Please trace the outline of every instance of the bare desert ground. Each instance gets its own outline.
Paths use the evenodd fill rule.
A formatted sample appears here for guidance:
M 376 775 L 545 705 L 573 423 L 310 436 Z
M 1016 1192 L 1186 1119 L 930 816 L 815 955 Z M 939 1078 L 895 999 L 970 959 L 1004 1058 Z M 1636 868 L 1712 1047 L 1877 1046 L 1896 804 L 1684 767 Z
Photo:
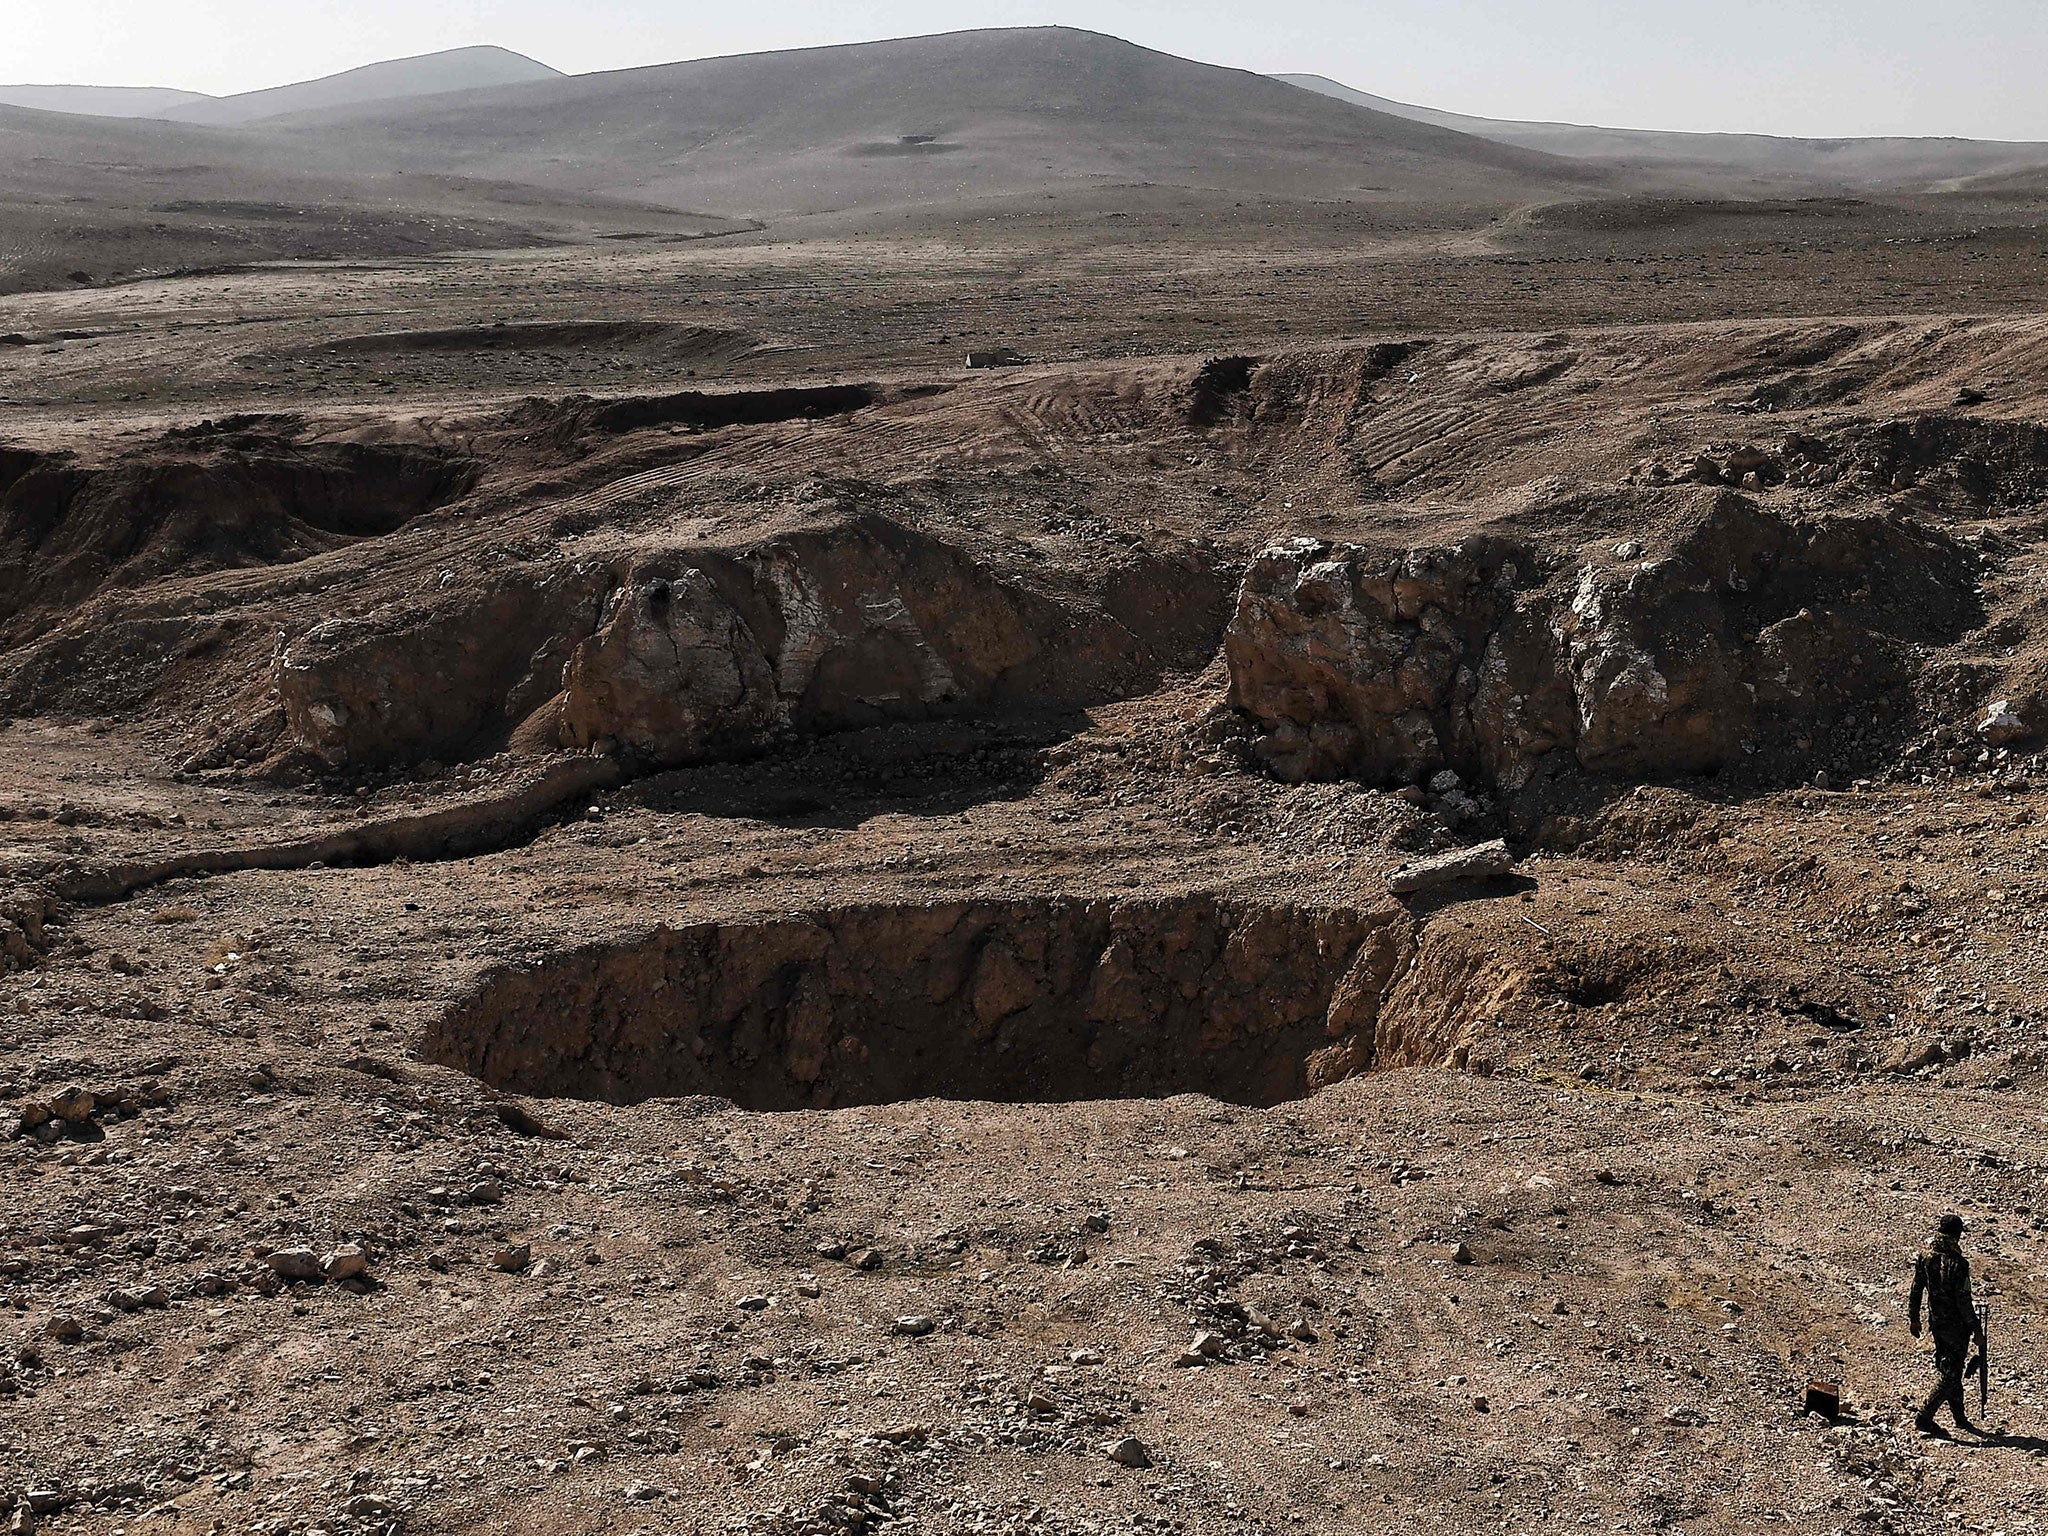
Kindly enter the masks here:
M 247 205 L 150 231 L 131 186 L 76 215 L 148 249 L 120 272 L 93 270 L 24 179 L 0 227 L 58 231 L 0 301 L 0 1449 L 0 1513 L 27 1532 L 1199 1532 L 1413 1530 L 2032 1532 L 2043 1523 L 2048 1146 L 2048 329 L 2041 196 L 2005 187 L 1687 188 L 1526 151 L 1404 140 L 1400 192 L 1339 185 L 1331 136 L 1387 144 L 1378 116 L 1269 82 L 1215 100 L 1326 135 L 1290 169 L 1111 176 L 1073 159 L 1026 187 L 1021 129 L 965 191 L 780 209 L 685 195 L 738 173 L 646 153 L 632 182 L 516 180 L 512 158 L 437 167 L 415 206 L 537 210 L 439 238 L 363 223 L 359 250 L 279 249 Z M 1925 1440 L 1911 1422 L 1933 1373 L 1904 1320 L 1912 1254 L 1946 1209 L 1965 1214 L 1995 1350 L 1982 1432 Z M 43 141 L 130 131 L 300 178 L 282 130 L 146 126 L 25 112 Z M 439 96 L 376 116 L 369 144 L 481 115 Z M 783 168 L 837 139 L 796 113 L 769 146 Z M 1177 144 L 1184 98 L 1101 128 Z M 180 272 L 193 220 L 245 249 Z M 593 113 L 570 79 L 495 88 Z M 1841 1385 L 1837 1420 L 1801 1411 L 1811 1380 Z M 301 183 L 326 218 L 367 192 Z

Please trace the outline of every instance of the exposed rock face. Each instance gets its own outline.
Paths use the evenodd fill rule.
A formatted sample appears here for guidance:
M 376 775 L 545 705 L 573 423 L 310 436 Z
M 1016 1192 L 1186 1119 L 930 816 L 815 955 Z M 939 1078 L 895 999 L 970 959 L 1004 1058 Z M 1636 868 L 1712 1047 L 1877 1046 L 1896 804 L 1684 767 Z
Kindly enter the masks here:
M 563 677 L 562 736 L 582 746 L 607 736 L 655 759 L 682 761 L 722 741 L 751 742 L 773 723 L 776 681 L 762 646 L 736 609 L 702 570 L 685 569 L 675 577 L 637 577 L 612 595 L 602 627 L 576 646 Z
M 1592 771 L 1633 779 L 1717 772 L 1776 723 L 1826 723 L 1848 707 L 1895 689 L 1914 672 L 1916 645 L 1954 637 L 1979 619 L 1972 557 L 1955 541 L 1891 515 L 1788 519 L 1732 494 L 1694 494 L 1667 538 L 1559 553 L 1491 534 L 1434 550 L 1384 551 L 1298 540 L 1266 550 L 1248 572 L 1225 643 L 1233 701 L 1267 730 L 1258 750 L 1278 775 L 1292 780 L 1353 776 L 1376 782 L 1421 782 L 1445 767 L 1519 791 L 1541 767 L 1569 759 Z
M 1402 1035 L 1401 1055 L 1380 1051 L 1381 1002 L 1415 942 L 1401 914 L 1239 904 L 1207 897 L 1112 902 L 1069 899 L 832 909 L 797 918 L 658 931 L 641 943 L 572 953 L 533 971 L 502 973 L 430 1029 L 422 1053 L 507 1089 L 623 1101 L 708 1092 L 760 1110 L 925 1097 L 1056 1100 L 1199 1091 L 1242 1102 L 1275 1103 L 1368 1067 L 1441 1054 L 1433 1029 L 1423 1044 Z
M 293 742 L 333 766 L 458 757 L 508 738 L 535 749 L 611 742 L 645 765 L 675 765 L 759 747 L 784 731 L 826 731 L 984 708 L 1064 709 L 1140 688 L 1166 664 L 1188 664 L 1213 642 L 1228 606 L 1228 579 L 1201 550 L 1142 555 L 1107 576 L 1098 599 L 1060 601 L 1001 579 L 962 550 L 882 519 L 869 517 L 786 535 L 737 552 L 643 550 L 618 562 L 518 566 L 476 587 L 460 572 L 406 610 L 323 624 L 281 648 L 273 669 Z
M 515 567 L 477 580 L 470 571 L 444 571 L 425 596 L 369 615 L 325 621 L 279 647 L 271 666 L 291 743 L 331 767 L 373 766 L 432 757 L 455 758 L 503 734 L 557 692 L 570 645 L 592 630 L 613 579 L 607 566 L 586 563 Z

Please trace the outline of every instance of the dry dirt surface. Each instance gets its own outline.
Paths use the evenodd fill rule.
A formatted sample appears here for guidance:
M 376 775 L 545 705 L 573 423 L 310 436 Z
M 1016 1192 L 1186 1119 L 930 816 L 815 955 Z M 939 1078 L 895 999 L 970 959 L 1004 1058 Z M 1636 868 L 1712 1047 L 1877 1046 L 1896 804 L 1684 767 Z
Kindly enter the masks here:
M 0 298 L 0 544 L 0 1518 L 28 1532 L 1245 1532 L 1413 1530 L 2037 1532 L 2044 1517 L 2048 1064 L 2048 353 L 2037 202 L 1534 198 L 1501 208 L 1101 185 L 737 233 L 277 267 Z M 1904 1324 L 1911 1255 L 1945 1209 L 1966 1215 L 1995 1346 L 1986 1433 L 1923 1441 L 1910 1421 L 1932 1371 Z M 1841 1384 L 1839 1422 L 1801 1413 L 1809 1380 Z

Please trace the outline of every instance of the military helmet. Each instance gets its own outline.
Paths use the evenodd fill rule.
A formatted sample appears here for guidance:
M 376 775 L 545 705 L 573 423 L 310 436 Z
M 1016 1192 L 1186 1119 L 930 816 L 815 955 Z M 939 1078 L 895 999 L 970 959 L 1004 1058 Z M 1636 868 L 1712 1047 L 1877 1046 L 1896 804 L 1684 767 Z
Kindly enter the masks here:
M 1937 1230 L 1944 1236 L 1959 1238 L 1964 1233 L 1965 1225 L 1961 1215 L 1949 1213 L 1940 1218 Z

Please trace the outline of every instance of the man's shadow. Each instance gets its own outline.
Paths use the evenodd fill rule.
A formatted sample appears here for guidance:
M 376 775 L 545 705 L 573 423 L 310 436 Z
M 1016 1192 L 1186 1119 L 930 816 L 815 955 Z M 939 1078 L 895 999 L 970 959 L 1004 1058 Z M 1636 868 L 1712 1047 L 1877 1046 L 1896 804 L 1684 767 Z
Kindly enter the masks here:
M 1980 1430 L 1975 1443 L 1985 1448 L 2014 1450 L 2036 1457 L 2048 1456 L 2048 1439 L 2035 1435 L 2024 1435 L 2001 1431 Z
M 1942 1425 L 1932 1437 L 1965 1447 L 2000 1450 L 2011 1450 L 2038 1457 L 2048 1456 L 2048 1439 L 2035 1435 L 1990 1430 L 1974 1424 L 1965 1429 L 1955 1430 Z M 1855 1422 L 1844 1412 L 1841 1422 Z

